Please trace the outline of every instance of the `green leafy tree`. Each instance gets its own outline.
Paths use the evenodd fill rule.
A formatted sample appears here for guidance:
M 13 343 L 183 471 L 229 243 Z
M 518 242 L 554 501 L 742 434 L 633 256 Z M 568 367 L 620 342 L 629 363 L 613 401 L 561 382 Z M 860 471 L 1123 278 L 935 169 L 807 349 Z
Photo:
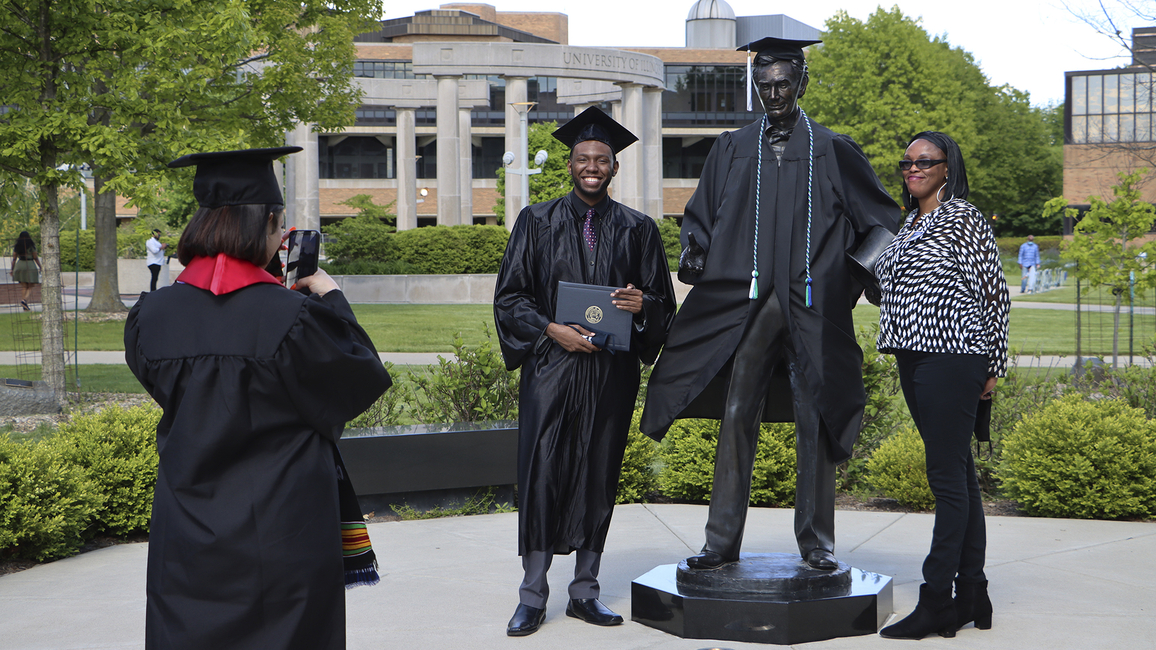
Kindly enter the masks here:
M 63 360 L 60 342 L 59 188 L 80 185 L 79 167 L 85 163 L 94 171 L 97 242 L 97 283 L 92 309 L 124 309 L 119 302 L 115 266 L 115 194 L 133 197 L 141 207 L 153 200 L 155 184 L 170 173 L 162 163 L 188 151 L 276 144 L 297 121 L 329 128 L 350 122 L 358 94 L 349 73 L 355 53 L 353 39 L 381 9 L 370 0 L 347 0 L 337 3 L 312 0 L 121 0 L 34 0 L 0 4 L 0 94 L 7 110 L 0 119 L 0 173 L 27 178 L 38 188 L 44 275 L 43 375 L 63 396 Z
M 548 152 L 547 161 L 541 166 L 542 172 L 531 176 L 529 182 L 530 204 L 546 201 L 564 196 L 571 190 L 572 180 L 567 170 L 567 161 L 571 152 L 568 147 L 553 137 L 552 133 L 557 129 L 557 122 L 541 122 L 530 125 L 528 136 L 528 152 L 527 159 L 532 162 L 537 152 L 543 150 Z M 505 215 L 505 201 L 506 169 L 498 169 L 497 191 L 499 196 L 493 210 L 497 216 L 499 224 L 503 224 Z M 514 182 L 520 182 L 520 178 L 514 177 Z
M 1136 240 L 1151 231 L 1156 223 L 1156 207 L 1142 200 L 1142 193 L 1137 187 L 1147 170 L 1139 170 L 1131 173 L 1120 172 L 1120 184 L 1111 187 L 1115 198 L 1108 202 L 1099 197 L 1089 197 L 1091 207 L 1074 226 L 1074 238 L 1062 245 L 1061 258 L 1076 263 L 1075 276 L 1093 287 L 1100 286 L 1110 288 L 1114 296 L 1113 353 L 1113 367 L 1117 367 L 1121 305 L 1132 288 L 1138 297 L 1142 297 L 1146 289 L 1156 286 L 1156 240 L 1141 244 Z M 1062 196 L 1048 202 L 1045 211 L 1050 214 L 1064 213 L 1073 218 L 1078 215 L 1075 209 L 1065 207 L 1067 203 Z
M 802 104 L 812 118 L 837 132 L 849 134 L 860 145 L 889 192 L 898 199 L 902 182 L 896 165 L 912 135 L 929 129 L 946 132 L 959 143 L 965 158 L 971 191 L 969 200 L 986 214 L 998 213 L 1009 234 L 1018 234 L 1017 225 L 1024 219 L 1039 219 L 1043 203 L 1060 190 L 1062 159 L 1053 145 L 1043 111 L 1031 108 L 1027 94 L 1010 87 L 992 87 L 969 53 L 927 33 L 917 20 L 906 16 L 897 8 L 876 10 L 865 22 L 840 12 L 827 21 L 823 45 L 809 51 L 811 83 Z

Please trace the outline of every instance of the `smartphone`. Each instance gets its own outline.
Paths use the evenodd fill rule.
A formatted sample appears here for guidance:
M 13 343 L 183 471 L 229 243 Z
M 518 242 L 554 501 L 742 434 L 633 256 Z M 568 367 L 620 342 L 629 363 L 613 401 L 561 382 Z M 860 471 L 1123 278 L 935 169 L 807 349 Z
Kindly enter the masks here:
M 285 285 L 290 288 L 294 288 L 299 279 L 312 275 L 317 271 L 321 238 L 318 230 L 293 230 L 288 235 L 285 271 L 286 278 Z M 297 289 L 305 293 L 309 293 L 308 289 Z

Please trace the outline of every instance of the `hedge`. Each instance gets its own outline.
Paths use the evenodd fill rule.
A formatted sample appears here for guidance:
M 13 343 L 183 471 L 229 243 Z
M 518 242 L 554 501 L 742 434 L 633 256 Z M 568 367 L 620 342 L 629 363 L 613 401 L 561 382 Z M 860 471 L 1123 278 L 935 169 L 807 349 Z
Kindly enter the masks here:
M 1078 395 L 1068 395 L 1054 402 L 1047 408 L 1024 419 L 1003 440 L 1003 457 L 999 473 L 1005 492 L 1030 514 L 1052 517 L 1095 518 L 1149 517 L 1156 514 L 1156 422 L 1146 419 L 1144 410 L 1130 407 L 1120 399 L 1088 400 Z
M 887 496 L 894 499 L 904 506 L 925 510 L 934 508 L 935 500 L 928 483 L 926 471 L 925 449 L 922 439 L 914 427 L 909 426 L 901 429 L 881 443 L 867 462 L 870 483 Z
M 397 258 L 416 267 L 421 274 L 437 274 L 497 273 L 510 233 L 502 226 L 468 225 L 419 228 L 402 231 L 392 236 Z
M 658 482 L 662 493 L 671 498 L 692 501 L 708 501 L 711 493 L 719 427 L 719 420 L 684 419 L 675 421 L 660 446 L 662 466 Z M 753 471 L 750 505 L 791 506 L 794 501 L 796 469 L 794 424 L 762 424 Z

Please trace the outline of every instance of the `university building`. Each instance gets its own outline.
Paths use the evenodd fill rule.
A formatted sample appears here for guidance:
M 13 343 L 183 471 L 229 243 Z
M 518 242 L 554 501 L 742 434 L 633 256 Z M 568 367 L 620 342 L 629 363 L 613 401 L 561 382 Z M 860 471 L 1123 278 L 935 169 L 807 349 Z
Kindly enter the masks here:
M 1113 196 L 1111 187 L 1119 182 L 1118 173 L 1144 168 L 1156 171 L 1156 103 L 1153 96 L 1154 67 L 1156 63 L 1156 27 L 1132 29 L 1133 57 L 1131 66 L 1110 70 L 1070 71 L 1065 73 L 1065 126 L 1063 195 L 1073 207 L 1087 208 L 1089 196 L 1097 196 L 1109 201 Z M 1156 203 L 1156 184 L 1150 174 L 1143 182 L 1144 200 Z
M 287 135 L 286 141 L 306 150 L 286 159 L 286 198 L 289 224 L 315 228 L 356 213 L 342 202 L 357 194 L 369 194 L 378 205 L 393 202 L 400 229 L 439 224 L 496 223 L 497 177 L 505 152 L 520 154 L 507 169 L 525 169 L 522 124 L 552 121 L 562 124 L 591 105 L 600 106 L 641 139 L 620 154 L 621 170 L 610 189 L 617 200 L 655 217 L 680 216 L 695 187 L 708 151 L 720 133 L 746 125 L 759 114 L 747 111 L 746 54 L 733 48 L 764 36 L 817 39 L 820 31 L 783 15 L 737 16 L 724 0 L 700 0 L 690 4 L 686 24 L 686 48 L 587 47 L 570 43 L 565 13 L 503 12 L 488 4 L 456 3 L 381 22 L 379 30 L 357 36 L 354 75 L 365 94 L 354 123 L 337 133 L 317 134 L 305 123 Z M 525 202 L 517 175 L 507 174 L 505 221 L 510 225 Z

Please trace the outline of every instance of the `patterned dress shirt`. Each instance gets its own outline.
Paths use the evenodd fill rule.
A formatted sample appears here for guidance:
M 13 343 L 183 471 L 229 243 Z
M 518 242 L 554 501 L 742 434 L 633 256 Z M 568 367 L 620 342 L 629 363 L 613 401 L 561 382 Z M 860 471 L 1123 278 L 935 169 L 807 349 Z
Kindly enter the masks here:
M 1000 377 L 1006 373 L 1009 302 L 1008 291 L 995 240 L 983 215 L 971 204 L 961 199 L 951 199 L 920 219 L 917 210 L 911 212 L 894 240 L 881 255 L 876 268 L 882 291 L 878 348 L 883 353 L 905 350 L 938 353 L 979 354 L 988 357 L 988 377 Z

